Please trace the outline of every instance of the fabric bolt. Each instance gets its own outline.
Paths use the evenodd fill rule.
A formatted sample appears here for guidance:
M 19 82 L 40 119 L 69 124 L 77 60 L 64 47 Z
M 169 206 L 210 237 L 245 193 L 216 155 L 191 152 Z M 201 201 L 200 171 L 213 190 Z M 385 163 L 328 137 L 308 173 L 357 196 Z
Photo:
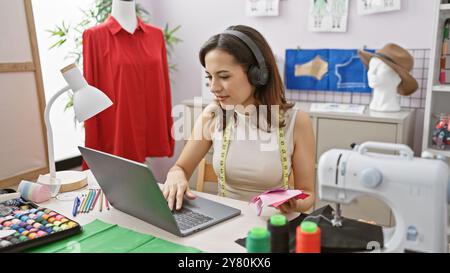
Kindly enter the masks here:
M 99 150 L 140 162 L 144 162 L 146 157 L 155 157 L 172 156 L 174 149 L 174 140 L 171 132 L 173 121 L 171 114 L 171 95 L 165 42 L 163 33 L 160 29 L 145 23 L 138 17 L 138 27 L 132 35 L 121 27 L 114 17 L 110 16 L 105 22 L 84 31 L 83 36 L 83 68 L 84 76 L 90 85 L 94 86 L 103 91 L 114 102 L 111 107 L 89 119 L 85 123 L 85 142 L 87 147 Z

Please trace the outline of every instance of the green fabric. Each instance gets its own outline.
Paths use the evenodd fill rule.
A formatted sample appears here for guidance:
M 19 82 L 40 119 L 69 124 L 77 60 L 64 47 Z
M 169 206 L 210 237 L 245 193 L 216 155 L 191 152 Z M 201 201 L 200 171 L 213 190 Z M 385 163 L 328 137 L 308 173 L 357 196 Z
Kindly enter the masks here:
M 201 251 L 195 248 L 189 247 L 184 246 L 167 241 L 157 238 L 153 238 L 155 239 L 151 241 L 134 249 L 128 252 L 135 253 L 199 253 L 203 251 Z
M 201 251 L 195 248 L 183 246 L 160 239 L 150 235 L 140 233 L 115 225 L 106 223 L 99 220 L 96 220 L 82 227 L 83 231 L 79 234 L 54 242 L 28 250 L 29 253 L 119 253 L 125 253 L 129 252 L 134 253 L 174 253 L 196 253 Z

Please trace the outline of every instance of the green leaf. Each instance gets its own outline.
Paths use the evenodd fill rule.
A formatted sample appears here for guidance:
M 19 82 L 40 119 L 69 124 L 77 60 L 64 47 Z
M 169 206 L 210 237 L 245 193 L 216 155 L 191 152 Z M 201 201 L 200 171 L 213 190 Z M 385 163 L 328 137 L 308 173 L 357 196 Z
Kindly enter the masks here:
M 51 45 L 49 49 L 51 49 L 55 47 L 59 47 L 66 42 L 66 39 L 64 39 L 57 41 L 57 42 L 52 45 Z
M 64 109 L 64 112 L 68 110 L 69 108 L 73 107 L 73 100 L 71 97 L 68 102 L 67 101 L 66 105 Z

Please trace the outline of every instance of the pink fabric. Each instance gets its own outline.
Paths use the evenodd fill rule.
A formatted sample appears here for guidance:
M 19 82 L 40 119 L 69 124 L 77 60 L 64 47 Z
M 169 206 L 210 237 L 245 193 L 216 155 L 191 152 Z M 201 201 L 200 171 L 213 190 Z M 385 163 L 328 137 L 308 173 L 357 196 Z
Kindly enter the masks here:
M 256 205 L 257 213 L 259 217 L 264 206 L 271 206 L 277 208 L 284 203 L 293 198 L 300 199 L 306 199 L 309 195 L 300 190 L 288 190 L 277 188 L 279 189 L 272 189 L 252 198 L 250 202 L 251 203 Z

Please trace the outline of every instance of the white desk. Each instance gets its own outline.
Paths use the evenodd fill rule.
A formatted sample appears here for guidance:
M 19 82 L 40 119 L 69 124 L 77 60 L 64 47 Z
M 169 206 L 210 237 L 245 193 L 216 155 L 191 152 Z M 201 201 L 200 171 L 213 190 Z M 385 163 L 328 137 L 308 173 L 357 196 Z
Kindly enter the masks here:
M 65 215 L 73 219 L 82 225 L 88 224 L 94 220 L 99 219 L 107 223 L 116 224 L 129 229 L 146 234 L 152 235 L 159 238 L 182 245 L 194 247 L 206 252 L 215 253 L 213 252 L 234 253 L 246 252 L 245 248 L 235 243 L 236 239 L 246 237 L 248 231 L 255 226 L 265 227 L 268 219 L 278 211 L 273 208 L 269 208 L 265 207 L 260 217 L 258 217 L 254 206 L 242 201 L 226 198 L 204 193 L 193 192 L 199 196 L 225 204 L 241 210 L 241 215 L 228 220 L 186 237 L 179 237 L 139 219 L 113 208 L 107 210 L 103 205 L 103 211 L 99 212 L 99 203 L 94 210 L 86 214 L 79 214 L 75 217 L 72 216 L 73 201 L 61 201 L 54 198 L 38 205 L 49 208 Z M 90 171 L 87 171 L 89 188 L 97 188 L 99 187 L 94 177 Z M 294 213 L 287 216 L 289 220 L 293 219 L 299 215 Z M 88 192 L 86 187 L 77 192 Z

